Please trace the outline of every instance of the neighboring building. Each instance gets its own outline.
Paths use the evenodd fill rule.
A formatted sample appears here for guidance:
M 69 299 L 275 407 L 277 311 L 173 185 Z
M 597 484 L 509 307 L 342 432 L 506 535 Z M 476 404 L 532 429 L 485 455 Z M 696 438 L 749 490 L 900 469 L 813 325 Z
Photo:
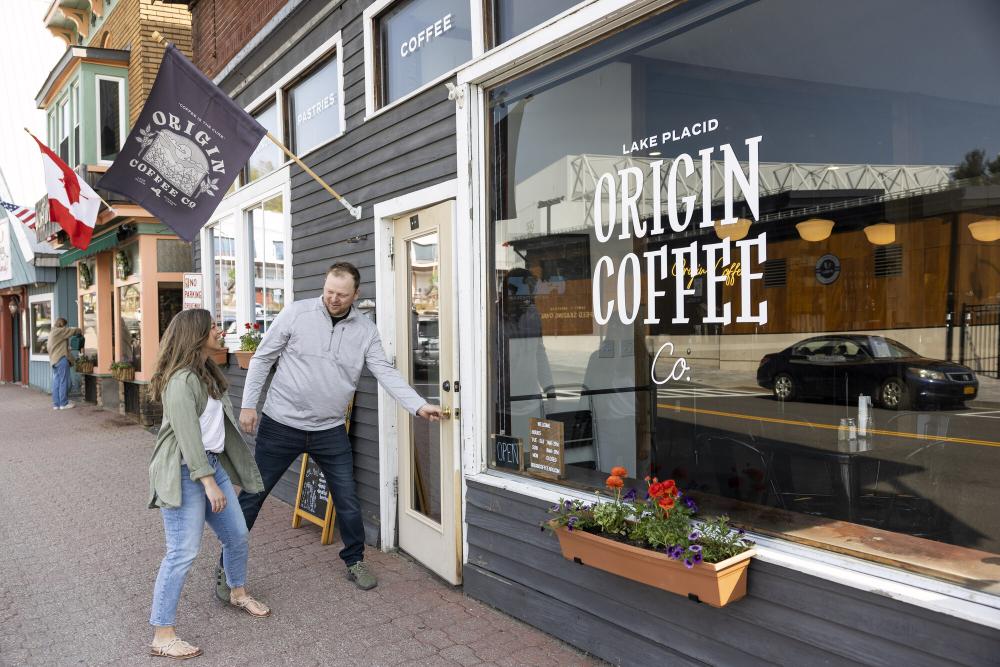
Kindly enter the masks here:
M 52 372 L 46 341 L 54 319 L 64 313 L 71 326 L 76 325 L 72 271 L 58 271 L 60 252 L 36 240 L 34 233 L 19 220 L 4 213 L 0 218 L 0 382 L 29 385 L 45 391 L 51 391 Z
M 526 3 L 503 0 L 400 0 L 263 3 L 257 16 L 223 0 L 191 1 L 197 65 L 364 213 L 358 222 L 266 140 L 203 232 L 195 253 L 210 307 L 234 347 L 245 322 L 268 323 L 292 299 L 316 296 L 331 261 L 351 260 L 362 269 L 362 306 L 373 309 L 388 354 L 424 395 L 448 408 L 454 418 L 431 427 L 406 415 L 365 375 L 351 416 L 356 473 L 370 542 L 402 550 L 468 593 L 612 662 L 627 664 L 992 664 L 1000 650 L 1000 524 L 992 507 L 1000 450 L 992 419 L 1000 408 L 1000 155 L 997 7 L 987 0 L 921 4 L 763 0 L 603 0 Z M 555 539 L 537 528 L 559 498 L 591 499 L 615 465 L 625 465 L 640 492 L 646 475 L 675 478 L 709 513 L 726 512 L 759 541 L 748 598 L 720 611 L 562 559 Z M 491 450 L 496 434 L 521 439 L 527 455 L 533 417 L 563 423 L 562 465 L 553 476 L 497 465 Z M 285 500 L 294 497 L 294 470 L 277 490 Z M 243 374 L 230 368 L 236 402 Z
M 149 400 L 146 388 L 162 333 L 171 317 L 181 309 L 182 273 L 191 269 L 190 247 L 141 207 L 111 192 L 97 191 L 115 210 L 102 209 L 91 243 L 85 251 L 73 248 L 56 224 L 49 222 L 45 205 L 39 206 L 38 236 L 67 251 L 60 256 L 61 267 L 73 267 L 73 321 L 78 319 L 86 337 L 85 354 L 97 356 L 94 372 L 83 377 L 85 399 L 131 415 L 147 425 L 159 419 L 159 408 Z M 164 48 L 153 35 L 158 32 L 190 55 L 191 40 L 190 17 L 185 9 L 150 0 L 113 0 L 81 2 L 74 0 L 53 0 L 44 22 L 51 32 L 67 42 L 68 49 L 36 95 L 37 105 L 48 112 L 48 145 L 93 186 L 116 157 L 154 82 Z M 134 381 L 121 382 L 111 375 L 111 364 L 125 362 L 134 367 Z

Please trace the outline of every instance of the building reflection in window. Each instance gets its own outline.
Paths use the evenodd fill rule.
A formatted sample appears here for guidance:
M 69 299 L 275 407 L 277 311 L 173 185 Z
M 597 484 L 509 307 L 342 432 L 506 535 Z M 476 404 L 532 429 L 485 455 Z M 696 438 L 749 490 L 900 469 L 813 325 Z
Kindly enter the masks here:
M 119 308 L 120 316 L 119 325 L 121 352 L 121 360 L 131 363 L 137 372 L 142 370 L 141 345 L 141 331 L 142 315 L 140 298 L 141 294 L 140 285 L 128 285 L 119 288 Z

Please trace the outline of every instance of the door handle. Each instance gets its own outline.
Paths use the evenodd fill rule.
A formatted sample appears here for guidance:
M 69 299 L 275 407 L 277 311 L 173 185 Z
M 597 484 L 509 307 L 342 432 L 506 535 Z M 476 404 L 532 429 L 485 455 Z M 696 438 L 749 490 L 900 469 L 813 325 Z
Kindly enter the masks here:
M 442 410 L 442 414 L 441 419 L 443 420 L 447 420 L 451 418 L 451 408 L 449 407 L 443 407 Z

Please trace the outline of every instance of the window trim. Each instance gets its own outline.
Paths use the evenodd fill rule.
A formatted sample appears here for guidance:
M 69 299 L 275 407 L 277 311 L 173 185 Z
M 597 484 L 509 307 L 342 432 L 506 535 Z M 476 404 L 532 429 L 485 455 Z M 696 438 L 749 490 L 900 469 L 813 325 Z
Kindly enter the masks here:
M 101 139 L 100 132 L 101 128 L 100 115 L 101 102 L 100 81 L 110 81 L 118 84 L 119 109 L 119 153 L 124 146 L 127 136 L 127 125 L 125 91 L 125 79 L 120 77 L 99 74 L 95 74 L 94 79 L 95 103 L 95 125 L 94 129 L 95 139 L 95 150 L 96 163 L 100 165 L 111 165 L 114 161 L 102 159 L 101 152 Z
M 224 200 L 199 232 L 201 271 L 207 286 L 205 305 L 214 318 L 216 303 L 214 284 L 215 257 L 210 229 L 231 215 L 236 217 L 236 253 L 235 257 L 237 276 L 251 274 L 253 267 L 253 254 L 248 242 L 246 211 L 277 195 L 283 196 L 284 233 L 281 239 L 285 244 L 286 268 L 283 287 L 286 307 L 295 301 L 292 272 L 294 257 L 291 242 L 291 205 L 290 166 L 286 163 L 271 173 L 239 189 Z M 252 282 L 238 279 L 236 287 L 236 316 L 238 322 L 254 322 Z
M 378 61 L 378 53 L 376 47 L 375 21 L 393 5 L 402 0 L 376 0 L 363 11 L 364 49 L 365 115 L 363 121 L 366 122 L 408 101 L 439 84 L 452 78 L 460 71 L 474 61 L 484 52 L 484 11 L 481 3 L 488 0 L 471 0 L 470 12 L 472 43 L 472 53 L 470 59 L 388 104 L 377 106 L 379 95 L 378 91 L 381 86 L 381 65 Z
M 469 224 L 456 225 L 454 250 L 471 258 L 456 267 L 459 312 L 468 314 L 463 327 L 486 327 L 489 314 L 486 279 L 489 235 L 486 230 L 490 194 L 487 190 L 489 117 L 485 90 L 590 43 L 594 43 L 634 21 L 645 19 L 681 0 L 655 0 L 651 3 L 631 0 L 590 0 L 472 60 L 457 71 L 457 84 L 465 88 L 466 105 L 455 105 L 458 161 L 456 210 L 470 210 Z M 751 535 L 759 545 L 757 558 L 810 576 L 995 629 L 1000 629 L 1000 598 L 975 589 L 823 549 L 807 547 L 788 540 L 760 535 Z M 565 486 L 491 469 L 487 467 L 489 350 L 480 337 L 460 336 L 459 353 L 463 361 L 459 373 L 463 392 L 462 447 L 463 477 L 471 481 L 552 503 L 562 498 L 577 498 L 593 503 L 597 496 Z M 466 561 L 469 545 L 465 536 Z M 463 506 L 467 489 L 463 484 Z
M 281 136 L 290 149 L 300 157 L 309 154 L 344 135 L 346 126 L 346 113 L 344 101 L 344 93 L 342 33 L 339 31 L 319 49 L 320 55 L 316 56 L 316 51 L 307 59 L 308 65 L 303 67 L 301 63 L 282 79 L 287 81 L 281 88 L 283 104 L 280 110 L 285 122 L 284 132 Z M 331 137 L 305 149 L 290 146 L 290 130 L 291 122 L 288 111 L 289 90 L 303 81 L 327 64 L 331 59 L 337 63 L 337 88 L 340 131 L 335 135 Z
M 50 302 L 51 317 L 50 335 L 56 319 L 54 293 L 49 291 L 48 293 L 29 295 L 28 301 L 27 318 L 28 319 L 27 326 L 29 357 L 30 361 L 40 361 L 49 362 L 49 358 L 48 354 L 38 354 L 34 353 L 35 332 L 32 314 L 32 308 L 35 303 L 39 303 Z

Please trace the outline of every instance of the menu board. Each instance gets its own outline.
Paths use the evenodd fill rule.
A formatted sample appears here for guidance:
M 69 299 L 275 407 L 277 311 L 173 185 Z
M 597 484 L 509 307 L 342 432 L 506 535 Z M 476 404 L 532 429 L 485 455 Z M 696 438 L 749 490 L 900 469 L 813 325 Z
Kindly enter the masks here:
M 564 475 L 565 470 L 564 453 L 564 430 L 562 422 L 547 419 L 529 418 L 529 438 L 526 446 L 527 454 L 527 469 L 529 473 L 542 477 L 561 479 Z

